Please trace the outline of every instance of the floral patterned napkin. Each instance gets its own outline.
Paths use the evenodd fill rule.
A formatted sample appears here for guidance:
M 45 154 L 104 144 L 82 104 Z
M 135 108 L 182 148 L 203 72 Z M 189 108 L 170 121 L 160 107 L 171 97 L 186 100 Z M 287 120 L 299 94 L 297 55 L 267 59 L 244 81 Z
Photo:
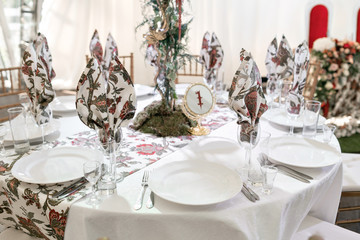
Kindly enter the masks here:
M 23 56 L 22 65 L 22 71 L 24 78 L 25 83 L 27 87 L 27 92 L 32 103 L 31 106 L 31 111 L 33 114 L 38 125 L 49 122 L 53 113 L 48 105 L 55 97 L 55 92 L 52 87 L 51 81 L 55 76 L 55 72 L 52 66 L 52 59 L 46 37 L 39 32 L 37 37 L 26 49 Z
M 265 63 L 268 74 L 267 75 L 268 80 L 277 80 L 276 75 L 277 57 L 277 51 L 278 47 L 277 45 L 277 41 L 276 36 L 271 42 L 267 50 L 266 58 L 265 59 Z
M 90 41 L 90 50 L 91 56 L 96 58 L 100 67 L 102 68 L 102 71 L 106 80 L 109 78 L 109 71 L 110 63 L 114 58 L 118 56 L 118 50 L 117 45 L 110 32 L 108 35 L 104 52 L 100 41 L 99 35 L 96 29 Z
M 308 68 L 309 66 L 310 52 L 307 44 L 305 40 L 304 42 L 299 45 L 296 49 L 294 63 L 295 61 L 295 68 L 293 85 L 292 90 L 293 91 L 301 95 L 305 86 Z
M 204 35 L 203 39 L 202 46 L 200 53 L 201 60 L 205 67 L 205 70 L 204 77 L 208 85 L 213 85 L 212 80 L 215 78 L 216 70 L 220 68 L 223 60 L 224 54 L 223 50 L 219 41 L 215 33 L 214 33 L 210 36 L 210 32 L 206 32 Z
M 136 97 L 133 83 L 128 73 L 116 56 L 110 63 L 108 80 L 105 79 L 103 75 L 102 70 L 96 58 L 91 58 L 88 63 L 78 83 L 76 97 L 76 106 L 79 117 L 83 123 L 93 129 L 102 130 L 106 139 L 110 137 L 114 138 L 116 130 L 122 125 L 128 124 L 129 120 L 133 118 L 136 108 Z
M 246 128 L 248 133 L 258 124 L 259 120 L 262 115 L 268 108 L 261 84 L 261 76 L 257 66 L 251 55 L 243 49 L 240 54 L 240 58 L 241 62 L 239 67 L 234 76 L 231 87 L 229 93 L 229 106 L 237 113 L 238 117 L 238 124 L 242 125 Z
M 265 60 L 266 67 L 268 72 L 268 79 L 282 80 L 288 78 L 293 75 L 294 63 L 294 59 L 292 50 L 285 36 L 282 36 L 282 39 L 278 47 L 276 38 L 273 39 L 268 48 L 267 53 Z
M 286 79 L 292 76 L 294 67 L 294 58 L 292 50 L 287 40 L 284 35 L 283 35 L 279 45 L 279 47 L 277 51 L 277 59 L 276 57 L 277 62 L 276 69 L 277 79 L 280 80 Z

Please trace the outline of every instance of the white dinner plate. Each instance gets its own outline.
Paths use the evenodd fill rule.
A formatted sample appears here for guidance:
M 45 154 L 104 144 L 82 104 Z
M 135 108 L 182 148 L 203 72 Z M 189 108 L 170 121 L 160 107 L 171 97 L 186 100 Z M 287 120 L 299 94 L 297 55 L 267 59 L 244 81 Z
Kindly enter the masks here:
M 102 161 L 103 155 L 98 151 L 86 148 L 72 147 L 58 147 L 56 148 L 50 149 L 43 151 L 35 152 L 18 160 L 12 168 L 11 172 L 14 177 L 21 181 L 38 184 L 52 184 L 64 182 L 76 179 L 84 176 L 83 171 L 83 163 L 87 161 L 94 160 Z
M 135 92 L 136 96 L 140 97 L 154 94 L 154 87 L 149 86 L 140 84 L 134 84 Z
M 42 138 L 41 128 L 36 125 L 34 121 L 28 121 L 27 123 L 27 127 L 29 139 L 30 143 L 39 142 L 43 139 Z M 50 135 L 54 133 L 60 129 L 60 121 L 56 120 L 57 119 L 52 119 L 51 122 L 44 127 L 44 135 L 45 137 Z M 5 146 L 12 145 L 13 141 L 9 122 L 5 122 L 5 126 L 8 126 L 8 130 L 4 138 L 4 142 Z
M 74 95 L 70 95 L 72 96 L 60 96 L 55 98 L 50 104 L 50 106 L 54 113 L 62 113 L 75 112 L 76 110 L 76 106 L 75 104 L 76 100 L 76 96 Z
M 340 153 L 336 149 L 325 143 L 320 142 L 315 140 L 301 137 L 297 137 L 283 136 L 285 137 L 271 138 L 269 144 L 269 157 L 272 162 L 280 163 L 285 164 L 290 166 L 312 168 L 319 168 L 329 166 L 338 163 L 340 160 Z
M 281 126 L 288 127 L 294 126 L 294 128 L 302 128 L 303 126 L 303 114 L 302 114 L 295 120 L 290 120 L 287 115 L 285 109 L 281 108 L 273 108 L 275 109 L 268 110 L 263 116 L 264 118 L 273 123 Z M 322 126 L 325 122 L 327 120 L 323 116 L 319 115 L 318 124 L 318 126 Z
M 194 160 L 187 160 L 185 161 L 171 162 L 157 168 L 152 172 L 149 181 L 149 187 L 158 196 L 169 201 L 186 205 L 205 205 L 218 203 L 229 199 L 240 193 L 242 186 L 242 182 L 240 176 L 234 171 L 222 165 L 213 162 Z

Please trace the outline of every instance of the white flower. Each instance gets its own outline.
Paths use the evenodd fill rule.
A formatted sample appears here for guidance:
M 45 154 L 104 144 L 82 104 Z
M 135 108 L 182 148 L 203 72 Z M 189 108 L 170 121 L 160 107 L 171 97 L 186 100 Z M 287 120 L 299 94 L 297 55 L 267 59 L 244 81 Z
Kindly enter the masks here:
M 344 63 L 341 65 L 342 69 L 347 70 L 349 69 L 349 65 L 345 63 Z
M 334 63 L 332 63 L 329 68 L 330 71 L 334 71 L 338 70 L 338 65 Z
M 316 40 L 313 45 L 313 49 L 318 51 L 322 51 L 321 52 L 327 49 L 333 49 L 331 48 L 335 47 L 335 42 L 329 38 L 320 38 Z
M 343 72 L 344 76 L 349 76 L 349 74 L 350 74 L 348 70 L 344 70 Z
M 333 84 L 331 82 L 327 82 L 325 85 L 325 89 L 329 90 L 333 88 Z

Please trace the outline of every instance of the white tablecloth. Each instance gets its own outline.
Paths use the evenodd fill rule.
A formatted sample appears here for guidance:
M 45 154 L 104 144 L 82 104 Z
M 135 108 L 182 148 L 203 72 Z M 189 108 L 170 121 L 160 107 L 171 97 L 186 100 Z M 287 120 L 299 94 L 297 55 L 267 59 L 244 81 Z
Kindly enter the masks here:
M 334 222 L 340 197 L 342 180 L 342 165 L 340 159 L 338 163 L 332 166 L 318 169 L 301 169 L 315 178 L 309 185 L 279 173 L 276 178 L 273 193 L 269 195 L 263 195 L 260 188 L 255 188 L 262 200 L 252 203 L 241 193 L 227 201 L 213 205 L 197 207 L 177 204 L 167 201 L 155 196 L 155 207 L 151 209 L 144 207 L 139 212 L 132 209 L 140 190 L 143 171 L 139 171 L 125 178 L 123 182 L 117 184 L 117 194 L 110 197 L 103 197 L 102 203 L 94 208 L 86 205 L 84 199 L 77 202 L 71 206 L 64 239 L 96 239 L 100 237 L 107 237 L 111 239 L 145 239 L 149 240 L 170 239 L 204 239 L 208 240 L 229 239 L 278 239 L 289 240 L 307 214 L 329 222 Z M 239 168 L 244 160 L 244 151 L 236 141 L 237 124 L 232 122 L 214 131 L 210 135 L 192 143 L 180 150 L 174 148 L 174 152 L 148 167 L 152 169 L 171 161 L 180 161 L 186 159 L 198 159 L 219 162 L 233 169 Z M 68 134 L 81 131 L 81 124 L 77 117 L 61 118 L 63 131 L 60 137 L 64 137 Z M 262 129 L 272 133 L 272 137 L 285 135 L 286 132 L 271 125 L 265 119 L 261 124 Z M 338 141 L 334 137 L 331 144 L 340 151 Z

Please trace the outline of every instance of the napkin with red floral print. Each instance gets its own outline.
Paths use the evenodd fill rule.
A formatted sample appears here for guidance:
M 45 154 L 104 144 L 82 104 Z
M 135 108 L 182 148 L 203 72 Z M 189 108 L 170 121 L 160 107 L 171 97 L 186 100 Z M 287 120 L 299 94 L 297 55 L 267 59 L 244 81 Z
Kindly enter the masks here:
M 97 30 L 95 30 L 90 42 L 90 47 L 89 45 L 91 56 L 96 58 L 100 67 L 101 67 L 104 75 L 107 80 L 109 76 L 109 69 L 111 60 L 118 56 L 118 48 L 116 43 L 113 37 L 112 37 L 111 33 L 109 33 L 106 41 L 105 50 L 103 50 Z
M 294 58 L 292 50 L 285 36 L 283 35 L 278 47 L 277 44 L 277 39 L 275 38 L 272 40 L 268 48 L 267 53 L 265 60 L 266 67 L 268 72 L 268 79 L 283 80 L 288 78 L 293 75 L 294 63 Z
M 76 98 L 76 106 L 78 115 L 83 123 L 92 129 L 101 130 L 107 134 L 104 136 L 113 138 L 116 131 L 119 127 L 128 124 L 129 120 L 133 118 L 136 108 L 136 97 L 133 83 L 128 73 L 116 56 L 110 63 L 108 80 L 105 79 L 102 73 L 102 70 L 96 58 L 90 59 L 77 85 Z
M 205 69 L 204 78 L 207 84 L 212 86 L 214 84 L 213 81 L 216 77 L 216 71 L 221 67 L 224 55 L 224 53 L 220 43 L 215 33 L 214 33 L 210 36 L 210 32 L 206 32 L 204 35 L 201 48 L 200 55 L 201 60 L 205 67 Z
M 36 40 L 29 44 L 24 53 L 22 63 L 22 71 L 27 88 L 27 92 L 31 101 L 31 111 L 38 125 L 40 124 L 46 123 L 50 121 L 52 114 L 49 104 L 55 97 L 55 92 L 52 87 L 51 81 L 55 76 L 55 72 L 52 66 L 52 59 L 46 37 L 39 32 Z
M 302 43 L 296 48 L 294 61 L 295 63 L 295 67 L 293 84 L 292 91 L 293 91 L 301 95 L 305 86 L 307 75 L 309 64 L 310 56 L 310 52 L 307 44 L 305 40 L 303 43 Z
M 234 76 L 231 87 L 229 93 L 229 105 L 231 109 L 235 111 L 238 116 L 238 124 L 242 125 L 247 128 L 249 133 L 259 122 L 259 120 L 262 115 L 268 108 L 265 97 L 263 92 L 262 85 L 261 76 L 257 66 L 250 53 L 248 53 L 243 48 L 240 54 L 240 58 L 241 62 L 239 67 Z
M 277 41 L 276 36 L 271 42 L 267 50 L 266 58 L 265 59 L 265 63 L 267 71 L 267 76 L 268 80 L 276 80 L 276 75 L 277 57 L 277 51 L 278 47 L 277 45 Z

